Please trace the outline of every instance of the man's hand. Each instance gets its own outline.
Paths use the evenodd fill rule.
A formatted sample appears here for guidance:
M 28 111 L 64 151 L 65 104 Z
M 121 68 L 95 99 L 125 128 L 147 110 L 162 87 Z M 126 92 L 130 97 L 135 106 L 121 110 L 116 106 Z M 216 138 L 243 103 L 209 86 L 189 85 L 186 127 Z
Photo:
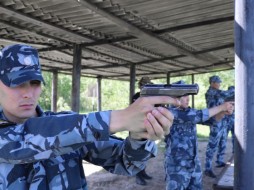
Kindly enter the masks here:
M 138 98 L 135 102 L 125 109 L 117 111 L 112 111 L 111 118 L 110 128 L 110 132 L 113 133 L 126 130 L 130 132 L 131 138 L 138 139 L 150 139 L 155 140 L 163 137 L 168 134 L 173 122 L 173 115 L 170 111 L 165 108 L 161 107 L 154 107 L 154 105 L 159 104 L 165 105 L 166 104 L 178 104 L 178 102 L 173 98 L 165 96 L 154 96 L 152 97 L 144 97 Z
M 149 113 L 148 112 L 147 117 L 144 122 L 145 126 L 145 131 L 139 132 L 130 132 L 130 137 L 134 139 L 145 139 L 156 140 L 161 139 L 165 137 L 165 135 L 169 134 L 170 128 L 172 126 L 173 120 L 173 116 L 171 112 L 167 109 L 163 107 L 157 107 L 157 108 L 151 111 L 151 113 Z
M 234 102 L 226 102 L 222 104 L 223 108 L 223 112 L 224 111 L 226 115 L 231 115 L 233 113 L 234 109 Z
M 216 121 L 220 121 L 225 115 L 231 115 L 233 113 L 234 109 L 234 102 L 225 102 L 219 106 L 218 107 L 220 111 L 215 117 Z

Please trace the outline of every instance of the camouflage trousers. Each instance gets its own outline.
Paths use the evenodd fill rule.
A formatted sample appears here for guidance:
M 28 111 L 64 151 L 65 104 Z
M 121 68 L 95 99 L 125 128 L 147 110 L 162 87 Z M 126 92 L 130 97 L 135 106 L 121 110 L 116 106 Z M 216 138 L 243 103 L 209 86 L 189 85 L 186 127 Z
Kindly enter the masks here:
M 166 156 L 164 165 L 165 169 L 166 177 L 166 190 L 202 190 L 202 176 L 201 165 L 199 160 L 196 156 L 194 159 L 188 160 L 184 160 L 184 158 L 177 158 L 173 156 L 171 157 Z
M 213 157 L 216 151 L 217 151 L 217 158 L 216 163 L 219 164 L 224 162 L 224 157 L 226 149 L 227 137 L 228 133 L 226 123 L 222 121 L 220 123 L 219 121 L 216 125 L 210 126 L 210 128 L 209 141 L 207 146 L 206 155 L 205 169 L 207 170 L 211 170 L 212 168 L 212 163 Z

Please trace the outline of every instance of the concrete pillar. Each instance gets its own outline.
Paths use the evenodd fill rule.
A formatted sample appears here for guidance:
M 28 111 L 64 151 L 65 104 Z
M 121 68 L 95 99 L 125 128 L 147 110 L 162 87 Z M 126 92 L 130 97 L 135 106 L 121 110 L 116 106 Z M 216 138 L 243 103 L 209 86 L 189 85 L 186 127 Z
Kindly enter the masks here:
M 254 9 L 254 0 L 235 0 L 235 60 L 236 92 L 235 99 L 236 103 L 235 108 L 235 133 L 236 137 L 235 144 L 235 156 L 234 161 L 235 165 L 234 174 L 234 190 L 254 190 L 254 166 L 253 162 L 254 154 L 254 149 L 253 145 L 254 141 L 254 76 L 253 78 L 254 70 Z

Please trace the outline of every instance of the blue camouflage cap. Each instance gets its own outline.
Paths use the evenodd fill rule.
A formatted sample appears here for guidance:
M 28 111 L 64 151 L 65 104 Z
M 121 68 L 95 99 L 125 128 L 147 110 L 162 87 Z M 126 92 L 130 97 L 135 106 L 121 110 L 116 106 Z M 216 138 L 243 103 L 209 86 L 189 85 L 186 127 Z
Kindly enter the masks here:
M 22 44 L 16 44 L 14 45 L 8 46 L 2 49 L 0 53 L 0 79 L 6 86 L 10 87 L 14 87 L 31 80 L 38 80 L 44 83 L 45 84 L 41 71 L 41 66 L 40 66 L 38 53 L 36 49 L 30 46 Z
M 212 83 L 213 82 L 217 83 L 221 83 L 222 82 L 219 76 L 213 75 L 215 76 L 211 76 L 209 79 L 209 82 Z
M 230 86 L 229 85 L 228 90 L 233 91 L 235 91 L 235 86 Z
M 183 80 L 180 80 L 171 84 L 179 84 L 183 85 L 186 84 Z

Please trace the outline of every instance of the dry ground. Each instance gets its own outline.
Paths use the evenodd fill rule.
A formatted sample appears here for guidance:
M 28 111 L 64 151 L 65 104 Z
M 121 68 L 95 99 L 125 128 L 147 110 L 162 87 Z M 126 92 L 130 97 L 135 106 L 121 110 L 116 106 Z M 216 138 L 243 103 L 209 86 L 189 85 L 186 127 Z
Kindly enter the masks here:
M 163 164 L 164 163 L 163 158 L 164 160 L 163 149 L 164 151 L 163 144 L 159 144 L 159 149 L 157 157 L 150 160 L 147 167 L 147 173 L 153 176 L 153 180 L 147 180 L 149 186 L 140 186 L 135 183 L 135 177 L 120 176 L 107 172 L 99 167 L 91 165 L 86 163 L 85 168 L 89 189 L 90 190 L 128 190 L 132 189 L 139 190 L 165 190 L 165 176 Z M 204 163 L 206 146 L 208 141 L 199 141 L 199 155 L 203 169 Z M 211 178 L 204 176 L 203 181 L 204 190 L 212 190 L 212 186 L 216 181 L 216 179 Z M 227 146 L 226 157 L 226 161 L 230 159 L 232 155 L 231 150 L 232 152 L 232 147 L 231 140 L 228 140 Z M 216 168 L 215 166 L 214 170 L 216 175 L 220 174 L 222 170 L 221 168 Z

